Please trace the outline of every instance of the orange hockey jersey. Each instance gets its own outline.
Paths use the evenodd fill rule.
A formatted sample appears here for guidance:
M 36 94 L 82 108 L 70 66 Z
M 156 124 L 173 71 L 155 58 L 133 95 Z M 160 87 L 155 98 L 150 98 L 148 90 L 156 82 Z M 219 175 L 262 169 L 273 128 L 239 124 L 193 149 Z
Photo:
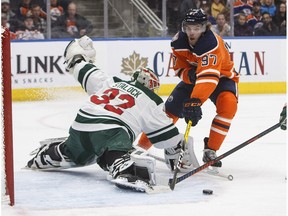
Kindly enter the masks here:
M 178 32 L 173 38 L 171 44 L 173 55 L 174 62 L 173 68 L 178 76 L 186 83 L 191 84 L 190 77 L 189 79 L 188 72 L 192 67 L 197 66 L 196 75 L 196 82 L 191 97 L 195 98 L 199 98 L 203 104 L 209 97 L 213 92 L 218 84 L 220 78 L 225 77 L 234 80 L 237 84 L 239 80 L 239 75 L 234 69 L 234 63 L 230 59 L 229 51 L 225 46 L 225 44 L 222 38 L 210 30 L 209 30 L 202 36 L 201 36 L 194 47 L 190 47 L 186 33 L 182 32 Z

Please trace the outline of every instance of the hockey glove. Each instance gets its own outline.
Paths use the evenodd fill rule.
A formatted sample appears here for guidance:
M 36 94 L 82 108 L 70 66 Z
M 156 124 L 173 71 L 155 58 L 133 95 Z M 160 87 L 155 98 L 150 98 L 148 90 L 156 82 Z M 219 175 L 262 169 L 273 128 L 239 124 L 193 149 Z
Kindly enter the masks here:
M 190 119 L 192 122 L 192 126 L 193 126 L 197 125 L 198 121 L 202 118 L 202 113 L 201 104 L 202 106 L 200 99 L 196 98 L 191 98 L 189 99 L 185 99 L 183 103 L 183 115 L 185 119 L 186 123 L 187 121 L 187 124 Z
M 286 112 L 287 108 L 285 103 L 285 107 L 284 105 L 282 112 L 280 114 L 280 118 L 279 123 L 280 121 L 281 126 L 280 126 L 282 130 L 286 130 L 287 126 L 287 119 Z

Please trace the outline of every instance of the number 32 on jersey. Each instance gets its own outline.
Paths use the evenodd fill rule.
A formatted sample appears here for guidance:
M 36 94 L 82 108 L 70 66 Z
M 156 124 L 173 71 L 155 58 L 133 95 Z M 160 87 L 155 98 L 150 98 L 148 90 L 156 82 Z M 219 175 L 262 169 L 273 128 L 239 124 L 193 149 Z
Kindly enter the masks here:
M 135 98 L 128 94 L 120 92 L 120 90 L 118 89 L 114 89 L 110 88 L 112 89 L 107 89 L 101 96 L 95 95 L 93 95 L 90 97 L 90 101 L 98 105 L 103 104 L 105 109 L 109 111 L 113 112 L 119 115 L 121 115 L 124 111 L 122 110 L 133 107 L 135 104 Z M 113 104 L 111 103 L 113 100 Z

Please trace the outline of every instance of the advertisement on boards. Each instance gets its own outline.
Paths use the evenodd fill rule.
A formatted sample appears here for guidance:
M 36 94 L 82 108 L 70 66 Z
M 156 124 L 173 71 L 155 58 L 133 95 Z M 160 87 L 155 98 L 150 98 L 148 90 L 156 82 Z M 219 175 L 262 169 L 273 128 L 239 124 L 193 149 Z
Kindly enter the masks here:
M 175 76 L 173 69 L 173 60 L 170 47 L 170 40 L 143 40 L 137 39 L 135 40 L 94 40 L 94 46 L 96 50 L 96 54 L 97 66 L 108 73 L 112 76 L 117 76 L 124 79 L 130 79 L 130 74 L 136 69 L 140 67 L 148 67 L 154 70 L 159 76 L 162 84 L 178 84 L 179 78 Z M 41 88 L 79 86 L 71 74 L 65 70 L 63 53 L 69 41 L 40 41 L 11 42 L 12 89 Z M 240 72 L 240 82 L 246 83 L 261 82 L 286 82 L 286 73 L 287 69 L 286 60 L 287 56 L 286 49 L 286 39 L 262 39 L 225 39 L 226 46 L 229 50 L 231 59 L 234 61 L 236 71 Z

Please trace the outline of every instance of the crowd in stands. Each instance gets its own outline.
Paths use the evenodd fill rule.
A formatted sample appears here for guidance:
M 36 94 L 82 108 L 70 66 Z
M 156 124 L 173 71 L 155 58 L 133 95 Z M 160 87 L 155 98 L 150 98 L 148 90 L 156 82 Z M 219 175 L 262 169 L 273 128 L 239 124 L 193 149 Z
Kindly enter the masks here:
M 15 2 L 19 2 L 15 9 L 13 11 L 10 5 L 10 0 L 1 0 L 1 25 L 8 28 L 12 39 L 19 39 L 28 40 L 39 39 L 43 39 L 47 38 L 47 17 L 45 0 L 21 0 Z M 51 0 L 50 12 L 51 26 L 51 38 L 73 38 L 80 37 L 91 32 L 93 28 L 91 22 L 84 17 L 77 13 L 77 6 L 74 2 L 67 0 Z
M 167 0 L 167 17 L 168 35 L 174 35 L 177 31 L 181 29 L 181 22 L 186 13 L 189 8 L 201 8 L 205 10 L 208 16 L 208 20 L 212 25 L 212 30 L 216 32 L 221 36 L 286 36 L 286 0 L 215 0 Z M 13 1 L 14 7 L 12 8 L 10 4 L 10 0 L 1 0 L 1 25 L 10 29 L 12 39 L 43 39 L 47 38 L 47 27 L 46 0 L 25 0 Z M 69 0 L 50 0 L 51 38 L 75 38 L 92 32 L 93 28 L 91 22 L 83 16 L 77 13 L 77 4 Z M 148 6 L 152 7 L 161 19 L 162 5 L 162 0 L 145 0 Z M 231 23 L 231 10 L 233 14 Z
M 188 8 L 201 8 L 207 12 L 209 22 L 212 24 L 212 30 L 216 32 L 221 36 L 286 36 L 286 0 L 236 0 L 232 1 L 226 0 L 167 0 L 168 24 L 169 34 L 173 34 L 181 29 L 181 21 Z M 233 23 L 230 16 L 232 10 L 233 12 Z M 230 28 L 232 23 L 234 28 Z
M 286 0 L 276 0 L 248 1 L 240 1 L 234 3 L 234 14 L 235 18 L 234 33 L 235 36 L 249 36 L 253 35 L 258 36 L 286 36 Z M 245 8 L 241 10 L 241 5 Z

